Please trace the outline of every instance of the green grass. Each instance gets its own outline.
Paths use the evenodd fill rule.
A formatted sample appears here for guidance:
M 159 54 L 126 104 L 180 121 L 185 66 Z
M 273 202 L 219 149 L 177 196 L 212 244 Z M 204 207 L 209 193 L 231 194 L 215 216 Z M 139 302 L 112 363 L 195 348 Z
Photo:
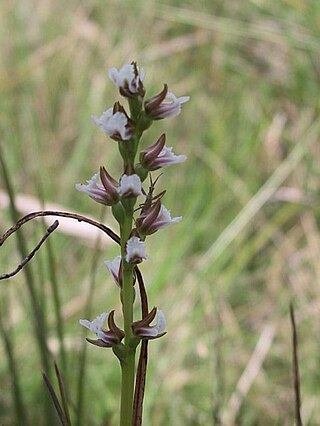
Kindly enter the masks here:
M 317 0 L 255 1 L 111 1 L 15 1 L 3 0 L 0 5 L 0 105 L 1 157 L 7 169 L 13 193 L 31 195 L 42 201 L 61 204 L 64 209 L 101 217 L 116 230 L 112 217 L 74 189 L 74 184 L 89 179 L 103 163 L 115 176 L 119 171 L 116 142 L 106 139 L 89 119 L 111 105 L 118 94 L 106 74 L 106 69 L 136 60 L 146 70 L 147 97 L 159 92 L 166 81 L 175 95 L 190 95 L 191 100 L 177 119 L 158 122 L 144 135 L 143 146 L 150 145 L 165 130 L 169 145 L 188 156 L 188 162 L 166 170 L 158 185 L 159 191 L 166 188 L 165 204 L 175 216 L 184 215 L 183 222 L 156 234 L 146 245 L 152 259 L 141 266 L 149 292 L 149 303 L 163 308 L 168 320 L 168 333 L 162 340 L 151 342 L 144 416 L 144 425 L 205 425 L 209 424 L 278 425 L 294 423 L 289 302 L 293 298 L 296 310 L 299 344 L 303 424 L 312 426 L 320 422 L 319 383 L 319 279 L 320 234 L 319 229 L 320 151 L 319 88 L 320 4 Z M 96 250 L 94 242 L 56 232 L 32 261 L 28 271 L 0 284 L 0 384 L 9 391 L 0 394 L 0 425 L 34 424 L 47 425 L 50 411 L 41 374 L 44 369 L 53 377 L 52 359 L 56 359 L 69 387 L 71 417 L 79 425 L 79 378 L 82 373 L 82 425 L 116 425 L 119 405 L 119 368 L 112 352 L 86 345 L 78 319 L 114 308 L 121 311 L 117 291 L 102 262 L 115 256 L 118 249 L 110 245 Z M 39 221 L 25 226 L 18 242 L 13 235 L 1 249 L 0 274 L 15 269 L 24 246 L 31 251 L 45 230 Z M 1 203 L 0 229 L 2 233 L 14 223 L 13 209 Z M 35 328 L 35 320 L 40 316 L 51 355 L 45 353 L 43 333 Z M 8 187 L 0 171 L 0 190 L 7 192 Z M 64 333 L 64 353 L 59 342 L 59 334 Z M 36 295 L 31 303 L 30 284 Z M 259 362 L 255 371 L 251 359 Z

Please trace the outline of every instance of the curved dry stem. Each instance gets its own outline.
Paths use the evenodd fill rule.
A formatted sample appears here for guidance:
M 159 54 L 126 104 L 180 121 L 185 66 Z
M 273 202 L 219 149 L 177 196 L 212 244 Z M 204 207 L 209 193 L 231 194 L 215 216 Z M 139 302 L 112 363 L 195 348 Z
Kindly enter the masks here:
M 56 230 L 59 225 L 59 221 L 57 220 L 47 229 L 46 233 L 35 247 L 22 261 L 17 267 L 14 271 L 0 275 L 0 280 L 7 279 L 11 278 L 19 272 L 33 257 L 40 248 L 45 241 L 50 235 L 52 233 Z
M 18 230 L 22 226 L 26 223 L 38 217 L 49 216 L 53 216 L 64 217 L 77 220 L 79 222 L 85 222 L 99 229 L 105 233 L 114 241 L 118 244 L 120 244 L 120 237 L 109 228 L 103 224 L 100 223 L 81 215 L 74 213 L 65 212 L 59 211 L 36 211 L 29 214 L 23 217 L 13 226 L 3 234 L 0 238 L 0 248 L 8 237 Z

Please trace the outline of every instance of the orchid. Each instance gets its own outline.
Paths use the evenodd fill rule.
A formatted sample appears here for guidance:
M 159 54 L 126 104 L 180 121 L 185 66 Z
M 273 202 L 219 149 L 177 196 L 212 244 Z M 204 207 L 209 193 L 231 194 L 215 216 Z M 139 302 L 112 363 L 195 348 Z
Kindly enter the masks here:
M 116 203 L 118 199 L 117 188 L 116 183 L 110 175 L 107 176 L 110 178 L 101 178 L 103 184 L 98 183 L 99 179 L 99 173 L 96 173 L 91 179 L 87 181 L 87 184 L 76 184 L 76 189 L 81 192 L 85 193 L 91 198 L 98 203 L 106 205 L 111 206 Z M 101 172 L 107 174 L 105 169 Z M 108 185 L 106 184 L 108 180 Z
M 156 120 L 175 117 L 180 114 L 181 110 L 181 105 L 190 100 L 189 96 L 185 96 L 177 98 L 172 92 L 168 92 L 168 88 L 167 85 L 164 85 L 164 89 L 157 95 L 145 102 L 145 111 L 148 117 L 154 120 Z
M 150 312 L 143 320 L 137 321 L 132 324 L 132 328 L 134 335 L 143 339 L 155 339 L 161 337 L 165 334 L 166 324 L 166 320 L 164 314 L 161 310 L 154 307 Z M 156 325 L 150 326 L 150 324 L 154 319 L 157 314 L 157 320 Z
M 142 134 L 152 125 L 153 121 L 176 116 L 180 114 L 183 104 L 189 100 L 188 96 L 176 97 L 165 83 L 163 91 L 144 102 L 145 89 L 144 84 L 144 70 L 132 62 L 119 69 L 111 68 L 108 75 L 123 97 L 127 98 L 130 116 L 119 102 L 102 113 L 101 117 L 93 116 L 92 120 L 104 133 L 119 143 L 118 147 L 123 163 L 123 169 L 119 180 L 113 178 L 103 166 L 86 185 L 78 184 L 76 188 L 101 204 L 111 206 L 113 216 L 119 224 L 120 236 L 111 233 L 113 239 L 120 244 L 120 253 L 112 260 L 105 260 L 104 265 L 108 269 L 119 289 L 122 308 L 124 330 L 119 329 L 114 321 L 114 311 L 102 313 L 92 321 L 80 319 L 80 324 L 96 334 L 97 340 L 86 339 L 96 346 L 111 348 L 120 361 L 122 376 L 120 419 L 120 426 L 141 425 L 142 404 L 145 385 L 145 375 L 147 359 L 147 341 L 159 338 L 166 334 L 166 321 L 163 311 L 154 307 L 148 314 L 148 304 L 147 295 L 139 265 L 149 257 L 146 252 L 145 240 L 154 233 L 170 225 L 181 221 L 181 216 L 171 217 L 171 212 L 161 203 L 166 189 L 154 196 L 154 189 L 160 177 L 152 178 L 151 172 L 170 165 L 181 163 L 187 159 L 185 155 L 176 155 L 171 147 L 166 147 L 166 135 L 162 134 L 155 143 L 141 150 L 140 146 Z M 135 284 L 137 279 L 141 303 L 141 319 L 134 320 Z M 141 352 L 137 370 L 135 356 L 138 345 L 141 344 Z M 144 189 L 144 183 L 149 175 L 150 187 Z M 142 203 L 138 204 L 137 197 L 144 197 Z M 139 163 L 135 162 L 140 147 Z M 108 321 L 108 327 L 103 325 Z
M 139 176 L 135 174 L 133 175 L 129 175 L 129 176 L 124 174 L 121 178 L 120 183 L 120 185 L 118 189 L 118 194 L 122 197 L 136 197 L 142 195 L 143 195 L 141 188 L 141 181 Z
M 132 137 L 132 133 L 133 129 L 131 124 L 127 116 L 124 112 L 118 111 L 114 112 L 114 108 L 110 108 L 104 111 L 100 117 L 92 116 L 92 120 L 105 134 L 109 136 L 113 139 L 117 141 L 124 140 L 128 140 Z
M 151 171 L 157 170 L 157 169 L 171 165 L 180 163 L 186 160 L 187 157 L 184 155 L 174 155 L 172 147 L 165 147 L 165 142 L 166 138 L 164 133 L 155 143 L 148 148 L 140 152 L 140 163 L 146 170 Z
M 153 204 L 146 210 L 142 212 L 136 220 L 137 230 L 143 235 L 150 235 L 163 228 L 171 224 L 179 222 L 182 220 L 182 216 L 172 218 L 169 210 L 158 200 Z
M 145 91 L 142 82 L 144 78 L 144 70 L 138 67 L 134 61 L 130 64 L 125 64 L 119 71 L 115 68 L 111 68 L 108 73 L 109 77 L 118 88 L 120 92 L 123 96 L 129 97 L 133 97 L 137 95 L 143 96 Z
M 148 259 L 144 242 L 139 239 L 139 238 L 134 236 L 130 238 L 127 242 L 126 247 L 126 255 L 125 259 L 127 263 L 131 263 L 136 264 L 141 263 L 143 259 Z
M 116 283 L 120 288 L 122 283 L 121 270 L 121 256 L 117 256 L 111 261 L 108 260 L 104 261 L 104 264 L 112 275 Z
M 104 312 L 98 316 L 92 321 L 84 319 L 80 319 L 79 323 L 83 326 L 87 328 L 92 332 L 95 333 L 98 339 L 96 340 L 86 339 L 91 343 L 97 346 L 104 347 L 112 347 L 120 343 L 124 336 L 123 331 L 117 327 L 114 321 L 114 311 L 109 312 L 111 313 Z M 108 323 L 109 329 L 104 329 L 103 326 L 106 320 L 108 317 Z

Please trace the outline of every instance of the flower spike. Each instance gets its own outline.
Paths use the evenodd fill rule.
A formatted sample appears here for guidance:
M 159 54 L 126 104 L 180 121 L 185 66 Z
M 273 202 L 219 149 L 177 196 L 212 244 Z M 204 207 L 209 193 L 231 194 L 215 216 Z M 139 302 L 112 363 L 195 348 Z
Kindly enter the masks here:
M 114 321 L 114 310 L 109 313 L 105 312 L 101 314 L 92 321 L 80 319 L 79 323 L 83 326 L 87 328 L 94 333 L 95 333 L 98 338 L 97 340 L 87 338 L 88 342 L 101 347 L 112 347 L 120 343 L 124 336 L 124 331 L 117 327 Z M 107 317 L 108 317 L 108 325 L 109 329 L 104 329 L 103 326 Z
M 166 334 L 165 327 L 166 329 L 166 320 L 162 310 L 158 309 L 154 307 L 145 318 L 139 321 L 132 323 L 132 328 L 134 335 L 142 339 L 146 339 L 150 340 L 155 339 L 161 337 Z M 157 321 L 154 326 L 150 326 L 150 324 L 154 319 L 157 314 Z

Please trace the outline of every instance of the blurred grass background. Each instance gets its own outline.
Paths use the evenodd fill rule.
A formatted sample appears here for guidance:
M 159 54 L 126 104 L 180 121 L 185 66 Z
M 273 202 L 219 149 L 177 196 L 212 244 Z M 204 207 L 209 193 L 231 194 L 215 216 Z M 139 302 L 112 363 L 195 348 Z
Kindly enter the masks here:
M 162 308 L 168 319 L 168 335 L 150 345 L 150 358 L 144 414 L 144 425 L 290 425 L 294 423 L 289 302 L 294 300 L 298 326 L 303 424 L 320 425 L 320 306 L 319 161 L 320 3 L 316 0 L 249 1 L 219 0 L 179 1 L 124 0 L 48 1 L 0 1 L 0 115 L 1 137 L 0 228 L 1 234 L 28 210 L 38 210 L 37 203 L 58 203 L 62 209 L 89 214 L 116 228 L 109 213 L 75 190 L 74 184 L 89 179 L 101 164 L 117 176 L 120 166 L 115 142 L 108 140 L 90 121 L 90 116 L 110 107 L 118 95 L 105 70 L 136 60 L 146 71 L 147 97 L 159 92 L 166 81 L 177 96 L 190 95 L 191 99 L 177 119 L 157 122 L 144 137 L 145 146 L 152 144 L 164 130 L 176 153 L 187 153 L 188 162 L 166 170 L 157 189 L 168 189 L 164 204 L 176 215 L 184 215 L 183 222 L 157 234 L 148 241 L 148 252 L 152 259 L 141 266 L 149 292 L 149 302 Z M 117 255 L 117 246 L 96 244 L 90 236 L 77 238 L 57 231 L 25 270 L 10 280 L 0 282 L 0 386 L 0 425 L 56 424 L 41 376 L 43 370 L 52 375 L 52 359 L 56 359 L 67 382 L 74 425 L 116 425 L 119 402 L 119 369 L 111 351 L 87 346 L 77 320 L 119 307 L 118 293 L 102 262 Z M 23 252 L 32 249 L 46 229 L 40 221 L 26 226 L 19 238 L 13 237 L 1 248 L 0 274 L 15 268 Z M 9 188 L 17 197 L 8 202 Z

